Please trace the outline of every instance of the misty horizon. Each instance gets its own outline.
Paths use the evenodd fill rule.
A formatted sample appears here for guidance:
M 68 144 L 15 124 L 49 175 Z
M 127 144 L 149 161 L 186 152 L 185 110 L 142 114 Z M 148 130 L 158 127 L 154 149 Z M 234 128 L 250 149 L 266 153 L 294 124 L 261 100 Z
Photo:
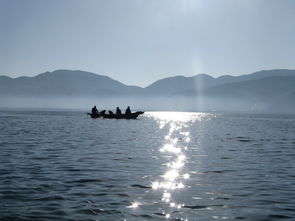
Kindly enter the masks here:
M 8 74 L 4 74 L 0 75 L 0 77 L 6 77 L 11 79 L 26 78 L 33 78 L 43 74 L 52 73 L 63 71 L 78 72 L 93 74 L 100 76 L 107 77 L 113 80 L 118 81 L 126 85 L 127 86 L 134 86 L 142 88 L 144 88 L 148 87 L 156 82 L 167 79 L 169 79 L 177 77 L 191 78 L 199 76 L 208 76 L 215 79 L 227 77 L 240 77 L 249 75 L 261 72 L 276 71 L 281 71 L 279 70 L 288 71 L 295 71 L 295 69 L 278 68 L 272 69 L 267 69 L 257 70 L 253 72 L 241 74 L 223 74 L 225 75 L 220 74 L 217 76 L 211 75 L 207 73 L 196 73 L 190 74 L 180 73 L 176 75 L 171 75 L 163 78 L 159 78 L 144 86 L 130 84 L 127 82 L 122 82 L 117 79 L 113 78 L 109 75 L 105 74 L 97 73 L 89 71 L 77 69 L 77 70 L 73 69 L 69 69 L 61 68 L 63 69 L 58 69 L 51 71 L 47 71 L 39 73 L 36 73 L 32 75 L 27 75 L 17 74 L 17 76 L 11 76 Z
M 52 72 L 47 72 L 31 77 L 8 78 L 3 76 L 0 77 L 0 108 L 12 107 L 19 108 L 59 108 L 86 109 L 96 104 L 101 109 L 111 109 L 117 106 L 123 107 L 132 106 L 132 109 L 140 110 L 199 111 L 221 111 L 244 112 L 263 112 L 293 113 L 295 109 L 294 99 L 295 95 L 295 70 L 280 69 L 276 70 L 260 71 L 251 74 L 239 76 L 222 76 L 215 78 L 205 74 L 199 74 L 191 77 L 175 76 L 158 80 L 143 88 L 136 86 L 129 86 L 122 83 L 107 76 L 82 71 L 60 70 Z

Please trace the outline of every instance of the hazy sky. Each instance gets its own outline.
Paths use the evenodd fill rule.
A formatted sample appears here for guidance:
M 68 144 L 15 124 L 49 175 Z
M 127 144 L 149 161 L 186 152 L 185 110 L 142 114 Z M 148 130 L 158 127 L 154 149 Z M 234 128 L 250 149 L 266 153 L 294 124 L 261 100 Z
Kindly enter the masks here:
M 145 86 L 161 78 L 176 75 L 190 76 L 200 73 L 205 73 L 215 76 L 227 74 L 236 75 L 245 74 L 264 69 L 284 68 L 295 69 L 295 1 L 291 0 L 0 0 L 0 75 L 7 75 L 13 77 L 23 75 L 32 76 L 47 71 L 52 71 L 58 69 L 79 69 L 109 76 L 124 83 Z

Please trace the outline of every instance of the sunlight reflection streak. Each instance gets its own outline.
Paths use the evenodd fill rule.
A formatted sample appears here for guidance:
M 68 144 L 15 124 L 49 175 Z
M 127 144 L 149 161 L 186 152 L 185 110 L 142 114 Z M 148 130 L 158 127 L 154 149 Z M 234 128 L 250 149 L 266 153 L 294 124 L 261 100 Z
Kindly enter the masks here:
M 170 208 L 178 209 L 182 208 L 184 204 L 180 204 L 176 203 L 173 199 L 173 194 L 176 190 L 185 188 L 184 181 L 189 179 L 190 177 L 189 173 L 183 173 L 184 168 L 186 159 L 185 153 L 188 148 L 185 144 L 190 142 L 190 133 L 187 131 L 183 131 L 183 129 L 188 127 L 192 123 L 197 120 L 197 121 L 201 121 L 208 114 L 198 113 L 185 113 L 163 112 L 156 113 L 151 113 L 150 116 L 155 118 L 159 124 L 160 129 L 168 128 L 168 134 L 164 138 L 165 143 L 159 149 L 161 154 L 168 157 L 169 161 L 165 164 L 167 168 L 163 175 L 161 175 L 159 180 L 152 182 L 152 189 L 162 191 L 162 201 L 168 204 Z M 171 218 L 171 213 L 167 211 L 165 218 Z
M 177 203 L 176 196 L 176 192 L 186 187 L 185 184 L 190 177 L 190 173 L 192 174 L 196 173 L 195 171 L 185 172 L 185 165 L 187 160 L 186 153 L 189 149 L 189 145 L 191 141 L 189 129 L 193 123 L 197 121 L 210 120 L 211 117 L 216 117 L 212 114 L 202 113 L 176 112 L 146 112 L 147 117 L 155 119 L 158 124 L 160 130 L 167 131 L 166 135 L 163 138 L 163 143 L 159 149 L 160 156 L 167 161 L 160 164 L 165 166 L 165 170 L 162 175 L 158 175 L 158 179 L 154 180 L 151 184 L 152 189 L 161 193 L 161 201 L 168 206 L 168 209 L 162 208 L 162 214 L 168 219 L 173 218 L 171 217 L 176 211 L 174 210 L 179 210 L 183 208 L 185 204 L 183 203 Z M 137 209 L 141 204 L 135 201 L 130 203 L 132 204 L 127 208 Z M 156 156 L 155 159 L 161 159 Z M 188 220 L 186 219 L 181 219 L 182 220 Z

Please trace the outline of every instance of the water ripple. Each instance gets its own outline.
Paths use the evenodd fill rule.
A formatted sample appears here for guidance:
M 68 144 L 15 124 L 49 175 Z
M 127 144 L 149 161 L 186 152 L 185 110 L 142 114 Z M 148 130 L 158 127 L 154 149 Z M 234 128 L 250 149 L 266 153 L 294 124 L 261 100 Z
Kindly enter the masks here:
M 84 113 L 74 112 L 0 112 L 0 220 L 8 221 L 47 220 L 132 220 L 258 220 L 295 220 L 295 190 L 294 186 L 295 168 L 294 160 L 295 152 L 295 119 L 293 115 L 279 116 L 215 114 L 197 113 L 147 113 L 137 121 L 89 119 Z

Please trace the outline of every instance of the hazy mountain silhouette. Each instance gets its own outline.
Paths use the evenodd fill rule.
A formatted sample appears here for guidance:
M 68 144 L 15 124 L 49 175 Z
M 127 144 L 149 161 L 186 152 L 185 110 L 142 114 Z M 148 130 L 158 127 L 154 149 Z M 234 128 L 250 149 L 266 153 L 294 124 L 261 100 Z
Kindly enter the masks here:
M 162 79 L 155 82 L 147 87 L 143 88 L 135 86 L 129 86 L 105 76 L 82 71 L 59 70 L 40 74 L 34 77 L 26 77 L 10 78 L 6 76 L 0 76 L 0 107 L 10 106 L 17 102 L 21 104 L 26 102 L 27 106 L 34 104 L 47 107 L 54 104 L 48 101 L 52 98 L 60 99 L 57 105 L 70 103 L 70 98 L 75 103 L 75 107 L 89 105 L 95 102 L 112 106 L 129 104 L 144 108 L 169 110 L 196 110 L 205 111 L 209 110 L 250 111 L 275 111 L 295 113 L 295 70 L 277 69 L 279 70 L 260 71 L 248 75 L 236 76 L 231 76 L 227 75 L 215 78 L 205 74 L 201 74 L 190 77 L 178 76 Z M 88 99 L 88 102 L 81 102 L 81 99 Z M 35 102 L 34 98 L 38 98 L 38 102 Z M 27 99 L 31 99 L 29 103 Z
M 234 76 L 226 75 L 215 78 L 205 74 L 201 74 L 190 77 L 179 76 L 166 78 L 161 80 L 157 81 L 145 88 L 145 92 L 148 94 L 169 95 L 167 94 L 173 95 L 179 93 L 185 94 L 184 91 L 190 91 L 188 90 L 197 91 L 202 91 L 205 89 L 216 86 L 230 83 L 261 79 L 276 76 L 280 77 L 295 76 L 295 70 L 279 69 L 275 70 L 265 70 L 253 73 L 248 75 Z M 263 85 L 260 86 L 263 87 Z
M 189 77 L 179 76 L 171 77 L 159 80 L 150 85 L 143 90 L 146 95 L 169 95 L 186 90 L 195 89 L 196 87 L 200 89 L 203 89 L 212 86 L 216 85 L 215 79 L 212 77 L 208 75 L 204 74 L 200 74 L 192 77 Z
M 120 96 L 138 91 L 141 88 L 134 86 L 128 86 L 118 81 L 112 79 L 106 76 L 94 74 L 89 72 L 79 71 L 62 70 L 58 70 L 53 72 L 48 72 L 40 74 L 34 77 L 21 77 L 13 79 L 3 76 L 1 76 L 0 81 L 0 91 L 1 95 L 9 95 L 32 96 L 40 96 L 45 97 L 60 96 L 64 97 L 71 96 L 81 96 L 79 97 L 88 96 Z
M 269 112 L 273 111 L 284 112 L 295 112 L 295 75 L 291 76 L 284 76 L 280 77 L 276 76 L 263 78 L 259 78 L 255 80 L 249 80 L 230 83 L 220 85 L 204 89 L 202 91 L 195 89 L 186 90 L 172 95 L 172 97 L 177 97 L 189 99 L 201 98 L 206 107 L 210 106 L 214 109 L 214 107 L 222 107 L 225 111 L 227 106 L 240 111 L 245 110 L 261 111 L 266 110 Z

